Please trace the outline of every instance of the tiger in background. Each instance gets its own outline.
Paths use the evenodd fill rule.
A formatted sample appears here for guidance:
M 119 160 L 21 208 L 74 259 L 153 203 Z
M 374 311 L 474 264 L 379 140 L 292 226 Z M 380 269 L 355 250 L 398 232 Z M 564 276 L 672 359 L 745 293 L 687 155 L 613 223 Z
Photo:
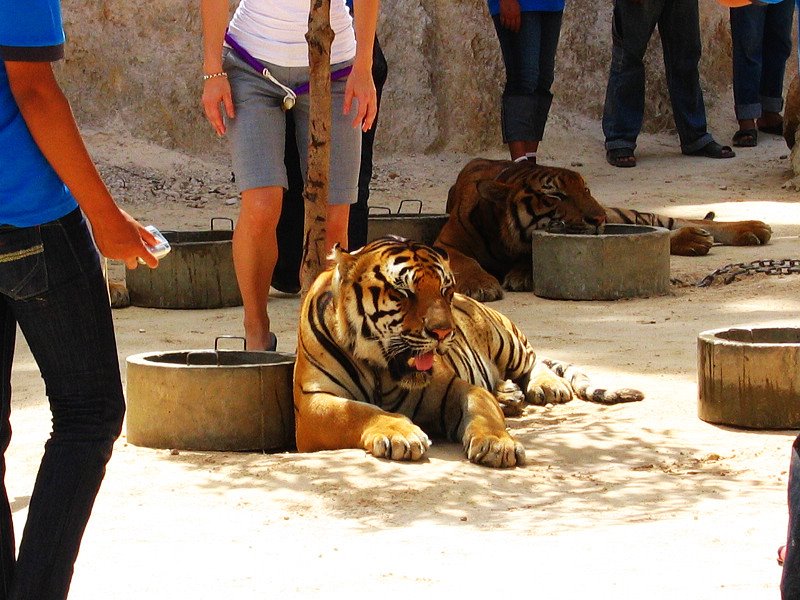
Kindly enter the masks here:
M 771 237 L 771 227 L 760 221 L 718 222 L 710 212 L 705 219 L 679 219 L 628 209 L 604 207 L 595 200 L 580 174 L 569 169 L 502 160 L 474 159 L 463 168 L 449 192 L 447 204 L 448 219 L 433 245 L 446 251 L 457 280 L 456 291 L 482 301 L 493 301 L 503 297 L 503 291 L 529 291 L 533 289 L 531 247 L 532 230 L 547 228 L 550 223 L 560 220 L 569 233 L 587 233 L 597 230 L 607 223 L 634 224 L 665 227 L 670 230 L 670 250 L 673 255 L 698 256 L 707 254 L 714 243 L 726 245 L 765 245 Z
M 330 267 L 316 279 L 302 303 L 298 329 L 298 347 L 294 373 L 294 396 L 297 449 L 302 452 L 360 447 L 377 457 L 399 460 L 419 460 L 430 447 L 429 435 L 461 442 L 469 461 L 492 467 L 510 467 L 524 463 L 525 448 L 506 430 L 505 415 L 518 413 L 524 404 L 564 403 L 575 397 L 604 404 L 642 400 L 642 392 L 626 389 L 611 391 L 593 387 L 586 376 L 569 364 L 538 358 L 528 340 L 508 318 L 489 307 L 455 292 L 455 278 L 442 250 L 395 237 L 377 239 L 351 254 L 335 247 Z

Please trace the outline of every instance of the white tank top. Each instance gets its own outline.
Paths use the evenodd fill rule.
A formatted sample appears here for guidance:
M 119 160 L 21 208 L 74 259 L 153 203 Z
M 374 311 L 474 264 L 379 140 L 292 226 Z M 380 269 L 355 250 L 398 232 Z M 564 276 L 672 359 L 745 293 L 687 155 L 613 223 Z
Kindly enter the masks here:
M 308 46 L 305 36 L 308 29 L 308 22 L 311 1 L 307 0 L 241 0 L 229 24 L 229 32 L 237 42 L 256 58 L 277 65 L 291 67 L 299 67 L 308 66 Z M 330 24 L 335 35 L 331 50 L 331 65 L 351 59 L 355 56 L 356 45 L 352 19 L 344 0 L 331 0 Z

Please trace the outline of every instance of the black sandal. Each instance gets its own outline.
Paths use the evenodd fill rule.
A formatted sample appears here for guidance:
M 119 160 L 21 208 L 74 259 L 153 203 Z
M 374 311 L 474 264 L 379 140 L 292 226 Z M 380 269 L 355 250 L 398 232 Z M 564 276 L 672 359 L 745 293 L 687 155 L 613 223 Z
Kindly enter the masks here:
M 781 136 L 783 135 L 783 123 L 782 121 L 779 123 L 771 125 L 758 126 L 758 130 L 762 132 L 774 135 Z
M 625 168 L 636 167 L 636 159 L 632 148 L 622 147 L 624 148 L 616 148 L 607 150 L 606 155 L 606 159 L 609 164 L 616 167 Z
M 735 157 L 735 152 L 728 146 L 724 146 L 714 141 L 712 141 L 702 147 L 692 152 L 683 152 L 685 155 L 697 157 L 703 157 L 719 159 L 725 159 Z
M 758 129 L 740 129 L 732 136 L 732 145 L 736 147 L 756 147 L 758 143 Z

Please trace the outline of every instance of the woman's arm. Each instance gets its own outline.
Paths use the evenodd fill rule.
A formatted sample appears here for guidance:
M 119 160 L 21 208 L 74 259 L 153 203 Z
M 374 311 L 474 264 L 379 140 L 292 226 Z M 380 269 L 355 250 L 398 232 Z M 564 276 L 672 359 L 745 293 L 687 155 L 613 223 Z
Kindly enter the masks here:
M 377 96 L 372 76 L 372 64 L 373 48 L 376 30 L 379 5 L 379 0 L 355 0 L 353 9 L 355 33 L 357 48 L 352 72 L 348 78 L 344 101 L 344 113 L 349 114 L 353 98 L 358 100 L 358 110 L 353 122 L 353 127 L 360 127 L 364 132 L 370 129 L 377 113 Z
M 108 258 L 122 260 L 130 268 L 136 268 L 138 258 L 142 258 L 148 266 L 155 267 L 159 262 L 145 247 L 143 241 L 153 246 L 157 242 L 149 232 L 116 205 L 100 176 L 85 146 L 68 102 L 56 80 L 50 62 L 5 61 L 5 65 L 12 93 L 34 141 L 55 171 L 70 190 L 91 223 L 94 239 L 101 253 Z
M 228 0 L 201 0 L 201 13 L 203 36 L 203 74 L 208 75 L 222 73 L 222 51 L 225 33 L 229 19 L 229 9 Z M 235 116 L 230 87 L 226 76 L 219 76 L 205 80 L 203 85 L 202 104 L 206 117 L 218 135 L 223 136 L 226 130 L 220 105 L 224 106 L 226 114 L 231 118 Z

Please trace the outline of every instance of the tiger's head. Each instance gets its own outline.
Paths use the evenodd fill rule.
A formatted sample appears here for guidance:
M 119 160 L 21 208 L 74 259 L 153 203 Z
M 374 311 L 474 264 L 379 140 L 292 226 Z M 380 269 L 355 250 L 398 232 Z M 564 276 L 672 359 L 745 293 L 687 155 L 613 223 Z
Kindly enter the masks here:
M 512 163 L 495 177 L 476 181 L 479 198 L 490 203 L 502 231 L 498 235 L 508 247 L 509 254 L 513 256 L 530 251 L 532 231 L 544 229 L 558 224 L 560 231 L 582 233 L 602 226 L 606 219 L 605 210 L 592 195 L 582 176 L 578 173 L 568 169 L 530 164 L 524 161 L 520 163 Z
M 335 247 L 332 256 L 334 268 L 331 283 L 332 298 L 336 305 L 338 334 L 357 358 L 378 369 L 386 369 L 398 384 L 409 389 L 424 386 L 429 382 L 433 371 L 435 355 L 445 353 L 455 334 L 451 305 L 454 292 L 454 278 L 444 251 L 398 237 L 388 237 L 375 240 L 352 254 Z

